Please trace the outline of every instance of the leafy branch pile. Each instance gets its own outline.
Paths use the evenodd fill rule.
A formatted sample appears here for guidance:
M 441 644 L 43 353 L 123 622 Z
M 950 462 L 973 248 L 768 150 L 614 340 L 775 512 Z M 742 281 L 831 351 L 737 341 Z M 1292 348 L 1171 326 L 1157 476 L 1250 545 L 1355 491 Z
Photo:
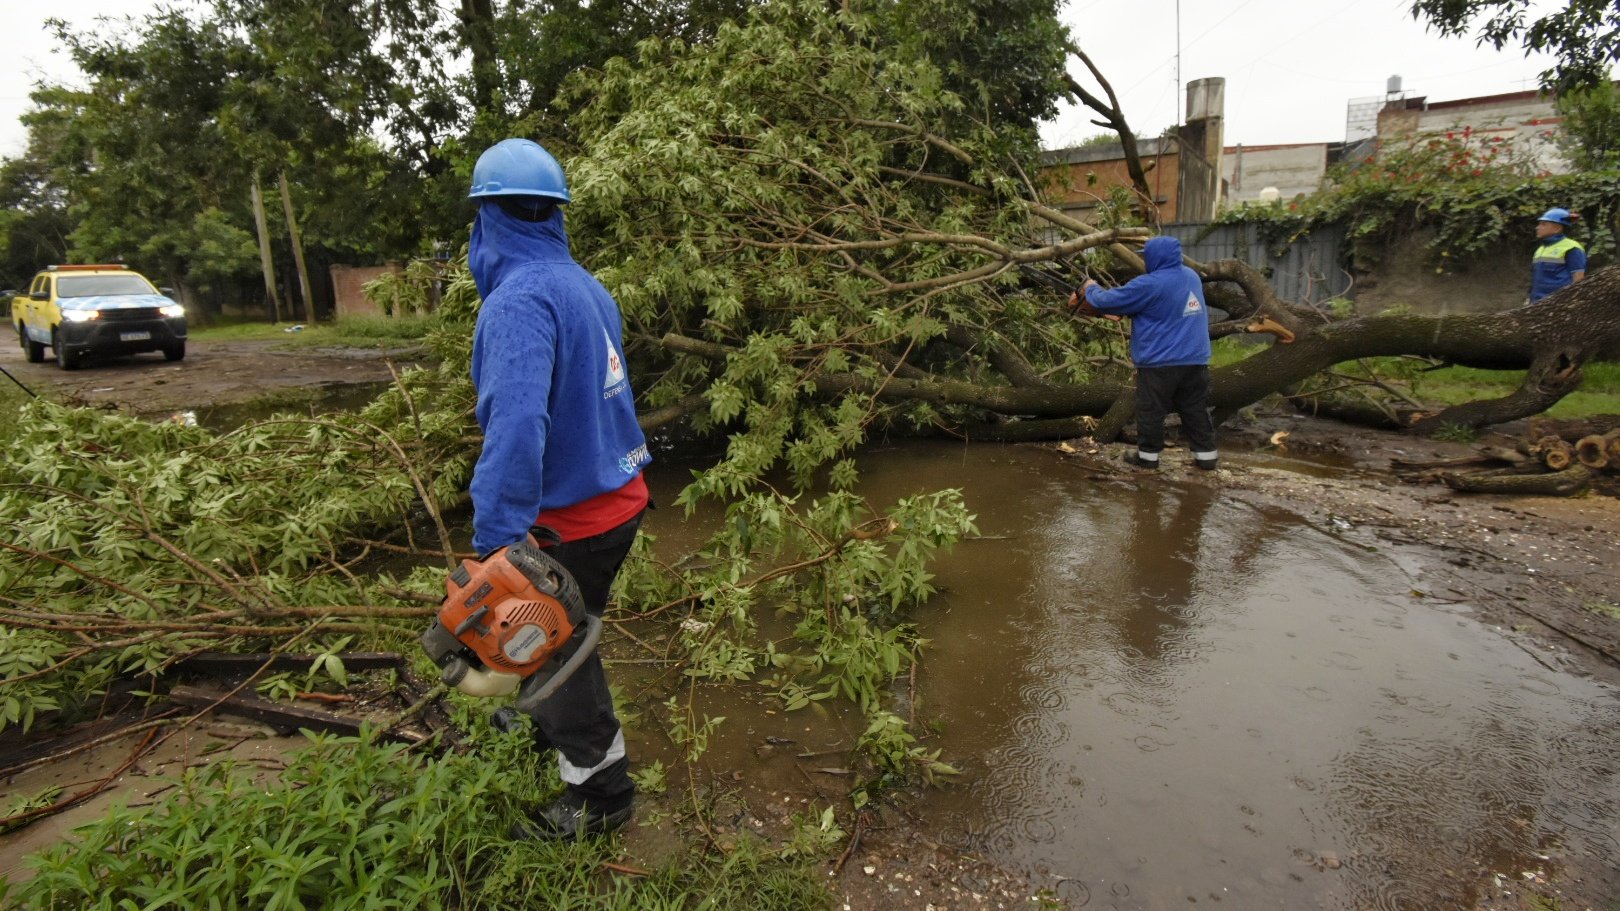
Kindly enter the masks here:
M 499 836 L 529 799 L 539 770 L 525 736 L 483 737 L 473 751 L 429 761 L 400 747 L 322 738 L 296 755 L 271 786 L 254 782 L 251 770 L 225 761 L 184 774 L 169 798 L 153 808 L 121 808 L 79 830 L 79 843 L 56 845 L 35 859 L 36 875 L 9 897 L 0 881 L 0 901 L 24 909 L 218 908 L 223 909 L 411 909 L 427 907 L 530 908 L 538 895 L 556 907 L 618 909 L 701 906 L 719 909 L 827 907 L 825 885 L 803 864 L 785 864 L 747 845 L 725 857 L 688 853 L 638 877 L 603 880 L 597 871 L 616 856 L 614 844 L 600 840 L 571 844 L 513 843 Z
M 218 436 L 204 429 L 36 402 L 20 410 L 0 477 L 0 518 L 12 532 L 0 546 L 0 634 L 5 637 L 0 727 L 29 726 L 39 713 L 91 705 L 121 676 L 153 673 L 193 651 L 259 647 L 301 632 L 318 619 L 324 634 L 370 634 L 390 620 L 421 617 L 425 606 L 387 593 L 400 585 L 386 574 L 370 578 L 358 568 L 371 553 L 357 538 L 379 527 L 412 528 L 423 513 L 447 550 L 439 505 L 455 503 L 471 471 L 469 383 L 417 371 L 364 413 L 318 418 L 283 416 Z

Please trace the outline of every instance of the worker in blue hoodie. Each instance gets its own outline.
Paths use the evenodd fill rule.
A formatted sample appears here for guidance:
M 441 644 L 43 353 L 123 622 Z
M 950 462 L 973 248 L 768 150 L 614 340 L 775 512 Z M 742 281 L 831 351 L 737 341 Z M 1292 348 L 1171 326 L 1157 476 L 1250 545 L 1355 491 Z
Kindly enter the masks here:
M 1182 249 L 1178 239 L 1160 235 L 1149 240 L 1142 251 L 1147 272 L 1118 288 L 1105 290 L 1089 279 L 1070 299 L 1070 308 L 1091 315 L 1132 318 L 1130 353 L 1137 372 L 1136 407 L 1138 450 L 1126 460 L 1137 468 L 1158 469 L 1164 445 L 1164 418 L 1173 409 L 1179 416 L 1197 468 L 1211 470 L 1219 465 L 1213 423 L 1208 412 L 1210 344 L 1207 307 L 1199 275 L 1182 264 Z
M 483 557 L 534 535 L 573 576 L 591 614 L 601 615 L 612 583 L 633 542 L 649 497 L 641 470 L 652 460 L 637 421 L 623 353 L 621 313 L 609 292 L 572 258 L 561 209 L 570 199 L 561 167 L 543 147 L 527 139 L 507 139 L 486 150 L 475 165 L 470 197 L 479 203 L 468 252 L 469 267 L 482 298 L 472 350 L 471 376 L 477 391 L 476 416 L 485 438 L 471 484 L 474 548 Z M 611 831 L 630 819 L 634 794 L 623 737 L 600 658 L 595 655 L 533 713 L 536 748 L 556 747 L 564 794 L 514 828 L 513 837 L 565 839 Z

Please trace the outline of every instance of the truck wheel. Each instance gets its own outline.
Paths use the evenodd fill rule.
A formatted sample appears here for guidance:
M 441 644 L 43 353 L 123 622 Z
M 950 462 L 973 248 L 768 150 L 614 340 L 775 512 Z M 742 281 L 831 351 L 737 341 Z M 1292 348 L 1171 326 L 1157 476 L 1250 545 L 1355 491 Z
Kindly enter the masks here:
M 35 342 L 27 336 L 22 323 L 17 323 L 17 329 L 21 346 L 25 352 L 26 360 L 31 363 L 42 363 L 45 358 L 44 353 L 45 345 Z
M 175 362 L 183 360 L 185 356 L 186 346 L 185 341 L 178 341 L 164 348 L 163 353 L 168 361 Z
M 79 355 L 68 351 L 65 345 L 61 343 L 59 333 L 53 332 L 53 347 L 59 367 L 64 370 L 76 370 L 80 364 L 80 359 Z

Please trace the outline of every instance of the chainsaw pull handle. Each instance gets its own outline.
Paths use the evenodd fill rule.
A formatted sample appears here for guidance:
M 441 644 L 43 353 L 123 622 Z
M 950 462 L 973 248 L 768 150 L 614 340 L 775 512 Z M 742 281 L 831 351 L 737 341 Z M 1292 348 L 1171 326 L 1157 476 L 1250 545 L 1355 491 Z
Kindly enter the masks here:
M 584 630 L 581 642 L 558 670 L 531 691 L 528 685 L 533 676 L 521 686 L 515 706 L 519 711 L 529 714 L 554 693 L 561 685 L 569 680 L 590 655 L 594 652 L 602 631 L 602 622 L 600 617 L 588 614 L 583 623 Z
M 488 613 L 488 606 L 482 606 L 453 630 L 453 635 L 459 638 L 469 630 L 479 626 L 483 619 Z

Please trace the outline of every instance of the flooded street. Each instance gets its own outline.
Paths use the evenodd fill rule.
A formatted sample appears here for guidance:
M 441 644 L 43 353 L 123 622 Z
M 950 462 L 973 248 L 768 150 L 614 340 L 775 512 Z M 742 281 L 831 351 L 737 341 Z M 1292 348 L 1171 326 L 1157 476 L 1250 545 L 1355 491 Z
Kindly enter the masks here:
M 1508 883 L 1560 874 L 1566 857 L 1620 857 L 1620 700 L 1611 686 L 1553 668 L 1513 633 L 1475 620 L 1468 604 L 1422 592 L 1414 554 L 1376 549 L 1209 487 L 1177 483 L 1172 476 L 1102 482 L 1038 448 L 909 444 L 864 455 L 864 492 L 878 507 L 920 490 L 962 485 L 983 537 L 962 543 L 937 566 L 941 594 L 914 617 L 928 640 L 916 682 L 916 719 L 942 726 L 934 745 L 964 773 L 956 784 L 922 793 L 905 807 L 926 839 L 1026 873 L 1074 908 L 1163 909 L 1215 903 L 1234 908 L 1474 908 L 1499 873 Z M 708 711 L 729 717 L 706 763 L 715 769 L 742 768 L 787 788 L 794 774 L 758 746 L 766 736 L 795 737 L 800 749 L 816 751 L 858 735 L 858 720 L 769 714 L 729 701 Z

